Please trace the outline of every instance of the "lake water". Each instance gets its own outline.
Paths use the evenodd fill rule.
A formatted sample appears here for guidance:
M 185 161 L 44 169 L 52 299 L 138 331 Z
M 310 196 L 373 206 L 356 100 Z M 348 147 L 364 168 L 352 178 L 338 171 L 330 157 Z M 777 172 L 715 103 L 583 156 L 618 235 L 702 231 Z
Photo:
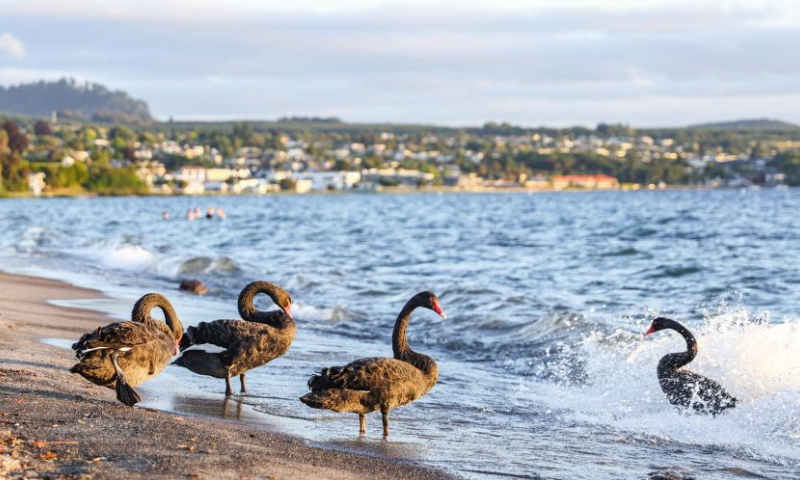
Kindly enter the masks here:
M 453 471 L 470 478 L 641 479 L 673 472 L 678 478 L 727 479 L 750 478 L 796 479 L 800 472 L 800 190 L 728 190 L 509 194 L 313 195 L 304 196 L 125 198 L 13 200 L 0 201 L 0 268 L 52 276 L 107 291 L 112 299 L 81 303 L 124 318 L 137 297 L 151 290 L 169 295 L 186 325 L 216 318 L 236 318 L 236 297 L 250 280 L 267 278 L 291 292 L 299 331 L 288 355 L 248 374 L 251 396 L 223 401 L 224 382 L 172 367 L 142 388 L 146 406 L 265 422 L 278 429 L 331 447 L 409 459 Z M 414 313 L 409 330 L 411 347 L 437 358 L 441 380 L 427 396 L 394 412 L 390 440 L 382 441 L 379 414 L 368 416 L 368 435 L 359 438 L 357 416 L 308 409 L 296 399 L 306 392 L 305 380 L 316 368 L 374 355 L 391 356 L 391 332 L 397 313 L 411 295 L 427 288 L 437 293 L 449 318 L 444 322 L 426 309 Z M 698 337 L 701 352 L 689 368 L 717 380 L 740 400 L 739 407 L 716 418 L 680 414 L 665 400 L 656 379 L 656 364 L 663 354 L 685 349 L 682 339 L 668 331 L 645 339 L 641 334 L 655 315 L 666 315 L 686 323 Z M 184 220 L 188 207 L 223 206 L 228 214 L 226 221 Z M 209 285 L 210 295 L 202 299 L 175 291 L 181 278 L 199 278 Z M 172 220 L 161 221 L 163 210 L 171 211 Z

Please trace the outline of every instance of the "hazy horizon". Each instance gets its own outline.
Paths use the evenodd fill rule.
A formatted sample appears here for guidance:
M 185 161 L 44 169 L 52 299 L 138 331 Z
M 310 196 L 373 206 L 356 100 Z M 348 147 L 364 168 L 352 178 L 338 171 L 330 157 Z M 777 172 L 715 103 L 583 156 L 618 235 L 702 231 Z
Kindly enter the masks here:
M 411 123 L 468 127 L 493 121 L 532 126 L 592 126 L 603 121 L 645 127 L 670 127 L 753 118 L 772 118 L 800 124 L 800 66 L 786 54 L 800 39 L 800 6 L 785 0 L 765 6 L 753 1 L 640 2 L 609 0 L 600 7 L 588 0 L 539 1 L 500 0 L 484 7 L 450 0 L 429 6 L 421 2 L 299 0 L 287 6 L 273 2 L 240 1 L 230 5 L 217 1 L 186 2 L 104 2 L 101 6 L 85 0 L 64 4 L 47 0 L 9 0 L 0 23 L 0 85 L 68 77 L 100 83 L 146 101 L 158 120 L 267 120 L 287 116 L 335 116 L 352 123 Z

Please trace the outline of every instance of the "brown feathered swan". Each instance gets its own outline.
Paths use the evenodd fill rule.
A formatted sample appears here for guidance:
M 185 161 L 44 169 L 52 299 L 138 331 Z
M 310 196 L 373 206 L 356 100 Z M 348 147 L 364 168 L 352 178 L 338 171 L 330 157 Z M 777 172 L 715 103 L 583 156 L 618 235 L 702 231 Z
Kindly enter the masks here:
M 245 372 L 249 370 L 263 365 L 285 354 L 295 338 L 296 326 L 291 314 L 292 297 L 284 290 L 270 282 L 256 281 L 247 285 L 239 295 L 238 304 L 239 313 L 243 320 L 226 319 L 200 323 L 196 326 L 189 327 L 179 347 L 183 353 L 174 363 L 198 374 L 226 379 L 226 395 L 232 395 L 231 377 L 240 376 L 241 393 L 246 393 Z M 261 293 L 267 294 L 280 309 L 266 312 L 258 311 L 253 304 L 254 297 Z M 226 349 L 222 352 L 214 353 L 199 349 L 187 350 L 190 346 L 210 344 Z
M 359 415 L 361 433 L 366 432 L 366 414 L 380 409 L 383 423 L 383 436 L 389 436 L 389 410 L 405 405 L 421 397 L 431 390 L 438 379 L 438 367 L 433 358 L 413 351 L 408 344 L 406 332 L 411 314 L 418 307 L 429 308 L 446 319 L 436 295 L 427 291 L 416 294 L 404 306 L 395 322 L 392 339 L 394 358 L 370 358 L 360 359 L 343 366 L 323 368 L 320 372 L 309 379 L 308 386 L 312 391 L 299 399 L 312 408 L 332 410 L 338 412 L 353 412 Z
M 183 333 L 183 327 L 170 302 L 162 295 L 155 293 L 150 293 L 140 298 L 133 307 L 130 321 L 113 323 L 82 336 L 72 347 L 80 361 L 71 368 L 70 372 L 79 374 L 95 384 L 115 389 L 118 401 L 132 407 L 142 399 L 133 388 L 160 373 L 169 363 L 172 357 L 178 353 L 178 345 Z M 166 324 L 151 317 L 150 312 L 158 306 L 164 313 Z

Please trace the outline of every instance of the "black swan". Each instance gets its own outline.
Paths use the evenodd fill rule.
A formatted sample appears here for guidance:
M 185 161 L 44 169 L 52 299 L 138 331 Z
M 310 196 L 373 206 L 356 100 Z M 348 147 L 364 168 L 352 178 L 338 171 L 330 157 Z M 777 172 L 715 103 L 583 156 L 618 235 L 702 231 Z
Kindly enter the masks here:
M 652 323 L 645 336 L 664 329 L 670 329 L 679 333 L 686 340 L 687 348 L 686 352 L 667 354 L 659 361 L 657 372 L 660 385 L 670 403 L 683 409 L 691 409 L 695 412 L 701 414 L 710 414 L 715 416 L 725 410 L 736 406 L 737 400 L 715 381 L 698 374 L 681 368 L 689 363 L 696 357 L 698 350 L 697 343 L 693 335 L 682 325 L 674 320 L 658 316 Z
M 187 329 L 186 334 L 180 344 L 180 350 L 184 352 L 174 363 L 198 374 L 226 379 L 226 395 L 232 395 L 230 378 L 240 375 L 241 393 L 246 393 L 245 375 L 246 371 L 263 365 L 285 354 L 295 338 L 296 326 L 291 314 L 292 297 L 284 290 L 270 282 L 256 281 L 247 285 L 239 295 L 238 304 L 239 313 L 243 320 L 218 320 L 200 323 Z M 261 293 L 268 295 L 281 310 L 263 312 L 257 310 L 253 303 L 254 296 Z M 226 349 L 221 353 L 213 353 L 202 350 L 187 350 L 191 345 L 212 344 Z
M 312 391 L 299 399 L 312 408 L 332 410 L 338 412 L 351 412 L 359 414 L 360 433 L 366 432 L 366 414 L 377 410 L 381 411 L 383 423 L 383 435 L 388 437 L 389 427 L 389 410 L 409 403 L 421 397 L 431 390 L 438 379 L 438 367 L 434 359 L 411 350 L 407 341 L 406 332 L 411 314 L 418 307 L 431 309 L 445 319 L 446 315 L 441 308 L 437 296 L 430 292 L 421 292 L 412 297 L 405 305 L 396 320 L 392 338 L 394 358 L 367 358 L 354 361 L 344 366 L 323 368 L 320 372 L 309 379 L 308 386 Z
M 178 345 L 183 334 L 183 326 L 170 303 L 162 294 L 150 293 L 138 299 L 133 309 L 130 321 L 113 323 L 82 336 L 72 347 L 80 361 L 71 368 L 70 372 L 79 374 L 95 384 L 115 389 L 117 400 L 131 407 L 142 400 L 132 387 L 136 386 L 160 373 L 169 363 L 172 357 L 178 353 Z M 156 306 L 164 312 L 166 324 L 150 317 L 150 313 Z

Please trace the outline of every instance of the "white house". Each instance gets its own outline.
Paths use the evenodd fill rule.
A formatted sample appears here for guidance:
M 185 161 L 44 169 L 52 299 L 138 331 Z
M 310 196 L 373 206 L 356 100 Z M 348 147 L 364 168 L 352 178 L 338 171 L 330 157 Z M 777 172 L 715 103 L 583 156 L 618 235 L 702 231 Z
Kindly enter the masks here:
M 185 166 L 180 169 L 174 176 L 175 180 L 182 181 L 188 183 L 195 182 L 204 183 L 206 180 L 206 169 L 202 167 L 190 166 Z
M 184 145 L 184 149 L 183 153 L 187 158 L 191 159 L 199 157 L 204 155 L 205 149 L 203 146 L 199 145 L 194 146 Z
M 309 192 L 312 188 L 312 181 L 304 179 L 298 179 L 295 184 L 295 191 L 298 193 L 305 193 Z
M 295 175 L 296 180 L 307 180 L 311 182 L 311 190 L 321 191 L 322 190 L 349 190 L 361 180 L 361 173 L 349 171 L 322 171 L 320 172 L 302 172 Z
M 249 178 L 238 181 L 232 187 L 231 191 L 238 194 L 241 193 L 264 194 L 271 192 L 276 192 L 280 190 L 280 186 L 263 179 Z
M 42 172 L 35 173 L 28 174 L 28 181 L 29 187 L 34 196 L 40 196 L 43 190 L 46 185 L 44 180 L 46 175 Z
M 186 195 L 200 195 L 204 193 L 205 189 L 204 183 L 195 181 L 187 182 L 185 186 L 182 190 L 182 193 Z
M 207 182 L 224 182 L 228 180 L 234 176 L 234 172 L 230 169 L 224 168 L 210 168 L 206 170 L 205 174 Z

